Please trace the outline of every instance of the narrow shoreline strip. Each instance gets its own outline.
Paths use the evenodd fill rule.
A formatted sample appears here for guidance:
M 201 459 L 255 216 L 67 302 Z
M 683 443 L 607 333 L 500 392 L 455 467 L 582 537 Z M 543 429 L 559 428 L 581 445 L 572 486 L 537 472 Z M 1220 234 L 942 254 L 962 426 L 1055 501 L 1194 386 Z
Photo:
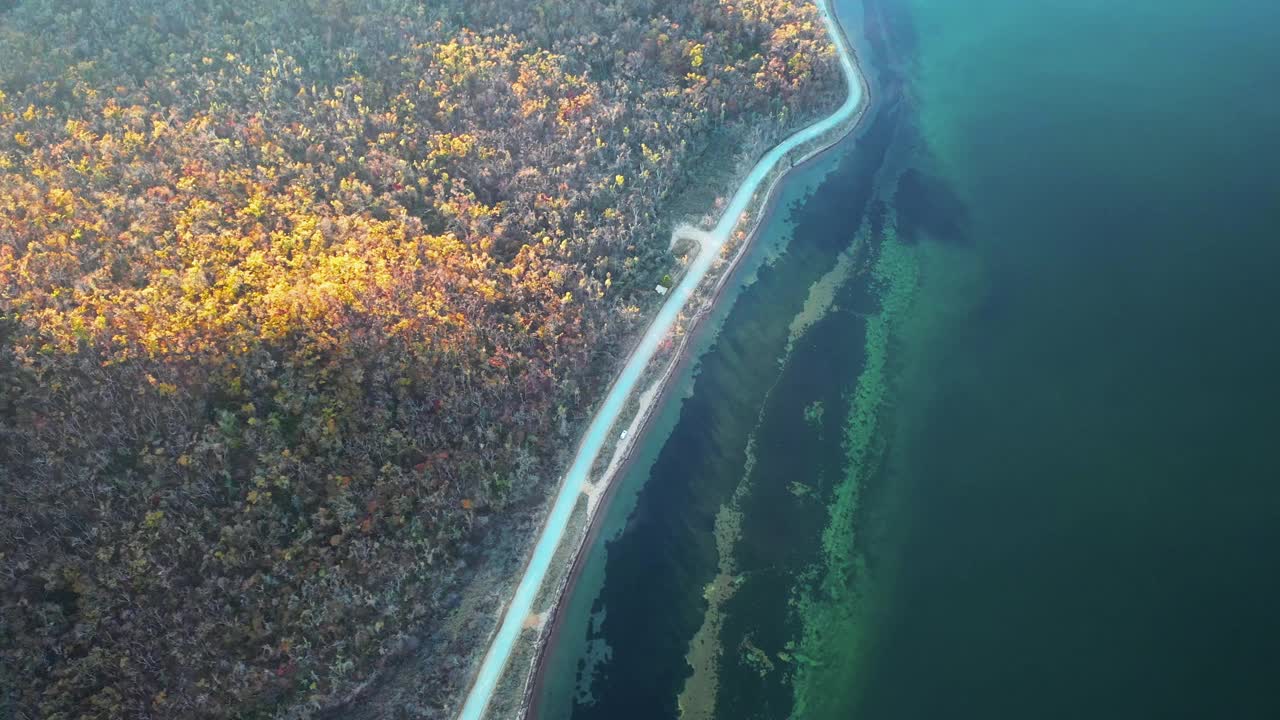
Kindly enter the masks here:
M 557 495 L 521 580 L 491 641 L 458 716 L 458 720 L 482 720 L 500 678 L 509 661 L 591 469 L 618 418 L 657 351 L 729 239 L 763 183 L 771 181 L 767 191 L 770 195 L 780 176 L 769 177 L 787 154 L 809 141 L 818 140 L 860 114 L 866 96 L 865 83 L 857 67 L 850 44 L 830 7 L 830 0 L 817 0 L 818 9 L 838 54 L 847 89 L 846 101 L 832 114 L 794 133 L 764 155 L 740 185 L 715 227 L 709 232 L 697 232 L 700 248 L 677 286 L 673 289 L 612 384 L 591 421 Z M 687 228 L 676 228 L 673 241 L 692 235 Z M 731 275 L 737 260 L 745 253 L 741 252 L 722 277 Z M 852 131 L 856 121 L 843 130 Z

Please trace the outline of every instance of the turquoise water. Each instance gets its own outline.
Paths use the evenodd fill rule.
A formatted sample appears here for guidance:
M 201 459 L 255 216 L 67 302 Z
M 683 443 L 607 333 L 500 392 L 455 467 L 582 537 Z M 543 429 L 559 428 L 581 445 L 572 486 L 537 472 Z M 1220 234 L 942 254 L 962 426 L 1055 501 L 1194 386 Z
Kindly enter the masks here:
M 725 718 L 1280 717 L 1280 572 L 1280 459 L 1276 456 L 1280 297 L 1280 95 L 1280 6 L 1243 0 L 1219 3 L 1014 0 L 870 0 L 838 4 L 872 82 L 873 109 L 864 126 L 775 216 L 742 286 L 699 347 L 699 361 L 651 434 L 566 609 L 539 704 L 544 719 L 716 717 Z M 709 665 L 693 650 L 711 634 L 716 650 Z
M 1262 2 L 978 2 L 914 1 L 904 11 L 917 36 L 913 74 L 922 132 L 944 180 L 964 202 L 975 247 L 965 254 L 926 244 L 921 301 L 900 353 L 903 369 L 893 469 L 900 484 L 893 578 L 863 668 L 860 696 L 849 703 L 849 717 L 1280 718 L 1276 551 L 1280 549 L 1280 466 L 1275 451 L 1280 292 L 1280 178 L 1277 173 L 1280 98 L 1267 89 L 1280 74 L 1280 6 Z

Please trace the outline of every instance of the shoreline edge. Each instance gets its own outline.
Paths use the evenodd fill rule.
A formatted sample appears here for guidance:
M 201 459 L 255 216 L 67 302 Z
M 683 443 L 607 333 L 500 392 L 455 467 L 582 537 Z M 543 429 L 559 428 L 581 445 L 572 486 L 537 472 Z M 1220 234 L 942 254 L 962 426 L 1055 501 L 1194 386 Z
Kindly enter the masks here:
M 544 680 L 546 653 L 561 628 L 560 605 L 580 574 L 584 551 L 598 535 L 602 508 L 607 508 L 621 475 L 629 469 L 637 441 L 646 434 L 654 413 L 669 398 L 672 377 L 691 360 L 687 346 L 725 290 L 772 211 L 778 186 L 791 170 L 815 161 L 860 126 L 871 101 L 870 89 L 851 42 L 832 6 L 833 0 L 815 0 L 835 48 L 846 84 L 846 100 L 832 113 L 789 135 L 764 154 L 744 179 L 714 229 L 707 231 L 687 225 L 678 225 L 672 233 L 671 247 L 685 240 L 695 240 L 700 247 L 666 303 L 662 305 L 612 381 L 585 432 L 534 547 L 513 597 L 504 607 L 499 625 L 487 640 L 488 647 L 457 716 L 458 720 L 480 720 L 485 717 L 501 676 L 518 669 L 508 666 L 523 629 L 527 629 L 534 598 L 543 593 L 551 558 L 563 542 L 574 542 L 566 571 L 538 625 L 530 664 L 524 674 L 524 686 L 517 719 L 537 720 L 536 695 Z M 603 444 L 634 396 L 647 397 L 638 408 L 626 436 L 615 445 L 605 473 L 592 484 L 588 475 L 604 449 Z M 563 537 L 577 500 L 589 489 L 593 496 L 581 538 Z M 711 266 L 728 243 L 741 232 L 742 239 L 734 253 L 715 274 L 700 303 L 693 296 L 703 286 Z M 685 322 L 678 344 L 664 358 L 654 358 L 658 342 L 668 338 L 689 306 L 696 305 L 694 313 Z M 637 380 L 651 373 L 658 360 L 659 377 L 645 386 L 636 386 Z

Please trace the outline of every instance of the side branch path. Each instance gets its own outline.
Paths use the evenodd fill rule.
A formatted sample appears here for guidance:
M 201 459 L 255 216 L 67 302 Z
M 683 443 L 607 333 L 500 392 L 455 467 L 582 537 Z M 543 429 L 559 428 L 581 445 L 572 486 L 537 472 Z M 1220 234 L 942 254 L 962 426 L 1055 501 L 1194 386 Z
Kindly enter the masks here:
M 482 719 L 528 617 L 592 468 L 612 429 L 661 345 L 737 227 L 742 216 L 762 189 L 767 191 L 781 174 L 775 172 L 789 153 L 809 143 L 826 141 L 834 131 L 851 129 L 865 99 L 865 90 L 850 48 L 835 19 L 828 0 L 818 0 L 818 8 L 839 55 L 847 90 L 846 100 L 834 113 L 797 132 L 765 154 L 738 188 L 714 229 L 705 232 L 685 225 L 674 230 L 672 241 L 694 239 L 700 248 L 623 367 L 591 421 L 569 469 L 563 479 L 553 505 L 521 579 L 485 655 L 457 719 L 466 720 Z

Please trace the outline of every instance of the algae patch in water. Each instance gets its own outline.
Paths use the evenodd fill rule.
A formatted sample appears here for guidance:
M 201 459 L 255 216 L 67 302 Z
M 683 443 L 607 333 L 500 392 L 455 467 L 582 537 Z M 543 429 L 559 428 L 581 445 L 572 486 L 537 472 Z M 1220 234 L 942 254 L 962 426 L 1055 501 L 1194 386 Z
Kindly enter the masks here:
M 805 408 L 804 413 L 804 418 L 807 424 L 820 428 L 825 410 L 824 403 L 820 400 L 816 400 Z
M 718 558 L 717 576 L 704 588 L 703 595 L 708 604 L 704 614 L 703 622 L 691 642 L 686 659 L 694 673 L 687 679 L 677 701 L 681 720 L 710 720 L 715 717 L 715 701 L 719 686 L 718 664 L 723 654 L 720 635 L 724 620 L 723 605 L 734 593 L 741 583 L 742 578 L 738 573 L 732 549 L 741 537 L 742 512 L 740 507 L 741 499 L 750 491 L 750 479 L 755 463 L 755 435 L 753 431 L 746 449 L 746 459 L 742 476 L 732 496 L 717 512 L 714 524 L 714 535 Z
M 795 656 L 798 660 L 793 681 L 794 700 L 793 719 L 829 717 L 847 701 L 830 693 L 831 687 L 843 687 L 851 672 L 856 675 L 864 631 L 862 625 L 869 582 L 865 557 L 858 548 L 856 520 L 861 488 L 878 467 L 885 448 L 880 420 L 890 395 L 888 364 L 891 341 L 896 327 L 913 303 L 918 285 L 919 267 L 915 249 L 898 240 L 893 212 L 888 213 L 872 272 L 872 286 L 879 299 L 879 310 L 867 318 L 865 364 L 850 397 L 849 414 L 844 431 L 845 473 L 833 490 L 817 562 L 800 574 L 793 596 L 801 633 Z

